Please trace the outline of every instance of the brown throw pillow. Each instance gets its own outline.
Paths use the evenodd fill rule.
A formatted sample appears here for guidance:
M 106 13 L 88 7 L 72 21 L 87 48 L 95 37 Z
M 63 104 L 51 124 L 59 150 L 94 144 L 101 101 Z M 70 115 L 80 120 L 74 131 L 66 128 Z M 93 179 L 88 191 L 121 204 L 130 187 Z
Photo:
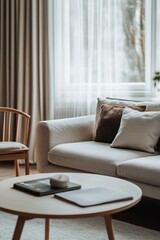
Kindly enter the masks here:
M 123 111 L 123 109 L 126 107 L 124 106 L 123 106 L 103 104 L 101 107 L 100 117 L 96 131 L 95 141 L 100 142 L 112 143 L 118 131 L 120 124 Z M 140 111 L 145 111 L 146 107 L 147 106 L 127 106 L 130 108 Z

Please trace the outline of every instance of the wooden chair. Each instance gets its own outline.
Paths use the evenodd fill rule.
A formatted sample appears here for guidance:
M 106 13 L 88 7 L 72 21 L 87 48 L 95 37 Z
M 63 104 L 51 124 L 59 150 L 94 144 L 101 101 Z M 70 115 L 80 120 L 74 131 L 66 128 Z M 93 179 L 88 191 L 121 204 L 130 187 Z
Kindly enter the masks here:
M 0 134 L 1 132 L 0 141 L 0 161 L 8 161 L 13 160 L 15 164 L 16 177 L 17 176 L 19 176 L 19 160 L 24 160 L 25 162 L 25 175 L 29 174 L 29 154 L 28 141 L 29 131 L 30 117 L 31 116 L 26 113 L 16 109 L 7 107 L 0 107 Z

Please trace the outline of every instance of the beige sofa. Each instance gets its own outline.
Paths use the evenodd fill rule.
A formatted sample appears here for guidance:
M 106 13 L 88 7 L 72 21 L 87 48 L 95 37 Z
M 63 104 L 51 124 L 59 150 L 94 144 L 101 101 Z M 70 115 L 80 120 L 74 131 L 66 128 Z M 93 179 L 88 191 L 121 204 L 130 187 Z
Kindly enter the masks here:
M 39 122 L 37 126 L 36 143 L 36 159 L 39 172 L 82 172 L 87 172 L 106 175 L 116 177 L 123 178 L 135 183 L 142 189 L 143 195 L 151 198 L 160 199 L 160 156 L 158 150 L 153 153 L 146 151 L 144 151 L 122 147 L 111 147 L 111 143 L 99 142 L 95 141 L 95 128 L 97 128 L 98 121 L 97 116 L 99 113 L 101 105 L 105 102 L 100 99 L 98 99 L 96 115 L 96 122 L 94 115 L 62 119 L 43 121 Z M 159 103 L 153 103 L 151 108 L 147 111 L 159 111 L 160 107 Z M 110 104 L 126 104 L 124 101 L 115 102 L 118 100 L 107 99 L 106 102 Z M 126 105 L 138 104 L 132 101 Z M 145 143 L 148 140 L 144 139 Z M 137 103 L 140 105 L 143 103 Z

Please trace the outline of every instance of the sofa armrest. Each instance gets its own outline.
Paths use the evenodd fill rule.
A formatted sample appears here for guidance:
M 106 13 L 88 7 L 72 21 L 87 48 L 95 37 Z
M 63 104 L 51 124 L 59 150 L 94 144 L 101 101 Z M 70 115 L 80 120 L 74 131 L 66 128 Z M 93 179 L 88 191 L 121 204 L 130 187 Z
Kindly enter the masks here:
M 88 141 L 92 139 L 92 134 L 94 126 L 95 116 L 93 115 L 90 115 L 86 116 L 78 117 L 62 119 L 51 120 L 41 121 L 37 124 L 36 133 L 36 155 L 37 169 L 40 171 L 45 168 L 48 164 L 48 153 L 50 149 L 59 144 L 73 142 L 84 141 Z

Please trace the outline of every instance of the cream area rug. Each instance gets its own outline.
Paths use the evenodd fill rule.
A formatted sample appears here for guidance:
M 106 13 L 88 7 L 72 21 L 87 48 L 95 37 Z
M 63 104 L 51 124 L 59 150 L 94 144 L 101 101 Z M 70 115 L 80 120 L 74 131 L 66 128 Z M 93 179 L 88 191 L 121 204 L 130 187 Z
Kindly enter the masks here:
M 106 240 L 108 239 L 103 218 L 99 217 L 89 218 L 67 220 L 51 220 L 50 236 L 50 240 Z M 148 229 L 123 222 L 115 220 L 113 220 L 113 224 L 115 235 L 116 240 L 160 240 L 160 232 Z M 33 219 L 26 222 L 23 231 L 22 235 L 21 240 L 44 240 L 44 219 Z M 11 240 L 14 229 L 16 222 L 17 217 L 13 215 L 6 213 L 0 212 L 0 240 Z

